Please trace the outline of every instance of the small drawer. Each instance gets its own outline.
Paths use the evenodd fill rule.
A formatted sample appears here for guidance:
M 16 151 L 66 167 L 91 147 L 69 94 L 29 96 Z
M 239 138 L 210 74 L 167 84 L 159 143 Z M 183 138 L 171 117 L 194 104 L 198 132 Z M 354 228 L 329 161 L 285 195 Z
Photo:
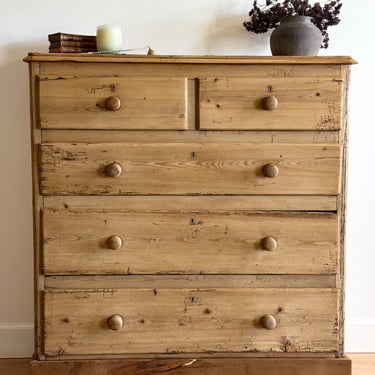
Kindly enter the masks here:
M 51 79 L 45 78 L 39 80 L 39 123 L 41 128 L 48 129 L 157 129 L 163 130 L 168 129 L 182 130 L 187 128 L 186 97 L 187 78 L 175 78 L 151 77 L 147 78 L 125 77 L 85 77 L 83 78 L 61 78 Z
M 327 78 L 319 79 L 315 77 L 302 78 L 292 77 L 249 78 L 232 77 L 213 77 L 200 80 L 199 86 L 200 98 L 200 116 L 199 127 L 203 130 L 332 130 L 340 129 L 343 121 L 343 95 L 344 81 Z
M 43 235 L 44 273 L 49 274 L 336 274 L 338 266 L 338 240 L 337 236 L 338 224 L 337 215 L 328 213 L 285 213 L 269 214 L 251 213 L 157 212 L 147 212 L 64 210 L 44 210 L 43 215 Z
M 336 195 L 340 190 L 341 146 L 334 144 L 263 144 L 237 143 L 154 143 L 141 144 L 131 143 L 121 143 L 75 144 L 62 143 L 58 144 L 42 144 L 40 150 L 40 170 L 41 192 L 45 195 L 107 195 L 170 194 L 219 195 L 223 194 L 292 195 Z
M 338 349 L 338 292 L 333 289 L 275 289 L 263 288 L 257 289 L 243 288 L 167 289 L 116 289 L 64 291 L 48 291 L 44 293 L 44 351 L 47 356 L 117 354 L 176 354 L 180 353 L 235 352 L 249 353 L 255 352 L 294 353 L 302 352 L 331 353 Z

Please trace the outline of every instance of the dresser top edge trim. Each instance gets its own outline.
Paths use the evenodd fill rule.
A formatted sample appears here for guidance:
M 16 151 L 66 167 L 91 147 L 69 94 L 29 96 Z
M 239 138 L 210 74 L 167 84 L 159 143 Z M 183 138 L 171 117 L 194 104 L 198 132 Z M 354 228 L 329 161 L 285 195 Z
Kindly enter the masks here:
M 80 54 L 76 53 L 72 54 L 66 53 L 45 53 L 31 52 L 24 59 L 25 62 L 86 62 L 115 63 L 178 63 L 201 64 L 245 64 L 249 65 L 266 64 L 293 64 L 304 65 L 313 64 L 317 65 L 322 64 L 330 64 L 347 65 L 356 64 L 357 62 L 349 56 L 246 56 L 242 55 L 235 56 L 213 55 L 200 56 L 198 55 L 137 55 L 115 54 L 104 54 L 86 53 Z

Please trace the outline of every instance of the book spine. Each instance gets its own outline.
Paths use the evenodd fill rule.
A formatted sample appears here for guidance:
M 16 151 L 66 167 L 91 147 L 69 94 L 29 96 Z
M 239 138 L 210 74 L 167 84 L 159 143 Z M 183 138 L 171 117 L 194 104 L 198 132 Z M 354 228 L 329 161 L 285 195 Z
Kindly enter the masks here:
M 79 41 L 96 42 L 96 36 L 86 35 L 71 34 L 61 33 L 54 33 L 56 34 L 52 34 L 48 35 L 48 40 L 51 42 L 56 42 L 64 40 L 65 41 Z
M 69 47 L 61 46 L 59 47 L 50 47 L 49 50 L 50 53 L 80 53 L 95 52 L 97 51 L 96 48 L 87 48 L 73 47 Z
M 96 48 L 96 41 L 93 42 L 89 41 L 90 42 L 84 41 L 76 41 L 63 40 L 59 41 L 56 41 L 50 42 L 50 47 L 57 48 L 61 46 L 62 47 L 70 47 L 89 48 Z

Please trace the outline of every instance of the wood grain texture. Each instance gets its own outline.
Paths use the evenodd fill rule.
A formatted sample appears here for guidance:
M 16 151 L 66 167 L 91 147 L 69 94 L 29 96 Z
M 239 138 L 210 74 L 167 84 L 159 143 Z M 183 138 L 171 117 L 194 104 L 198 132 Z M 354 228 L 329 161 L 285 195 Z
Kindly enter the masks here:
M 300 214 L 292 213 L 264 214 L 248 212 L 238 213 L 225 211 L 221 213 L 193 212 L 146 212 L 122 211 L 44 210 L 43 215 L 44 228 L 43 233 L 44 274 L 66 274 L 243 274 L 324 274 L 337 272 L 338 256 L 337 232 L 338 228 L 337 216 L 333 214 Z M 273 236 L 277 242 L 277 248 L 272 251 L 263 250 L 262 241 L 266 236 Z M 108 240 L 113 236 L 119 236 L 122 240 L 122 246 L 117 250 L 109 249 Z
M 337 288 L 338 284 L 335 275 L 264 275 L 232 275 L 229 277 L 226 275 L 163 275 L 163 277 L 156 275 L 96 275 L 88 276 L 82 275 L 70 276 L 62 275 L 45 277 L 45 289 L 50 291 L 57 290 L 80 290 L 84 289 L 91 290 L 119 289 L 136 288 L 172 288 L 176 289 L 197 288 L 201 289 L 208 288 L 297 288 Z
M 42 143 L 97 143 L 99 139 L 100 142 L 115 143 L 188 143 L 231 143 L 240 141 L 244 143 L 299 143 L 306 144 L 310 143 L 319 144 L 339 144 L 340 131 L 274 131 L 270 132 L 264 131 L 202 131 L 197 130 L 175 131 L 153 131 L 129 130 L 125 131 L 113 130 L 107 130 L 104 132 L 100 130 L 63 130 L 65 131 L 47 129 L 49 130 L 42 130 Z
M 206 371 L 208 375 L 212 375 L 213 371 L 217 375 L 226 375 L 234 370 L 236 374 L 248 375 L 250 370 L 258 375 L 268 375 L 277 370 L 279 375 L 299 375 L 302 370 L 303 375 L 372 375 L 375 371 L 375 353 L 350 353 L 347 357 L 336 359 L 285 358 L 281 359 L 273 358 L 219 359 L 221 358 L 195 360 L 194 358 L 176 359 L 155 359 L 133 360 L 129 359 L 115 360 L 78 360 L 62 361 L 64 360 L 42 362 L 29 359 L 0 359 L 0 372 L 9 375 L 31 375 L 31 366 L 35 375 L 48 375 L 52 373 L 56 375 L 121 375 L 125 372 L 130 375 L 142 375 L 142 371 L 152 372 L 153 367 L 157 374 L 159 369 L 167 366 L 166 362 L 170 362 L 170 366 L 176 374 L 182 374 L 182 370 L 193 375 L 196 368 L 196 375 L 201 375 Z M 166 371 L 173 374 L 172 369 L 167 368 Z M 352 361 L 352 371 L 349 370 Z M 186 369 L 189 365 L 191 370 Z M 179 362 L 180 366 L 176 366 Z
M 5 375 L 30 375 L 31 367 L 31 359 L 20 359 L 22 358 L 14 359 L 8 359 L 0 358 L 0 374 Z
M 207 130 L 243 129 L 260 130 L 333 130 L 341 128 L 342 120 L 342 103 L 344 82 L 340 80 L 308 78 L 294 78 L 292 86 L 290 78 L 264 78 L 208 77 L 199 81 L 200 99 L 200 129 Z M 278 106 L 273 110 L 265 110 L 262 106 L 262 100 L 270 96 L 277 98 Z
M 312 66 L 308 66 L 296 64 L 292 65 L 278 64 L 235 64 L 235 70 L 233 64 L 226 64 L 224 60 L 216 64 L 186 64 L 182 65 L 178 63 L 148 64 L 150 63 L 139 61 L 135 61 L 124 64 L 119 64 L 112 60 L 104 64 L 99 62 L 92 62 L 89 64 L 85 64 L 85 70 L 82 69 L 82 63 L 78 62 L 70 61 L 61 68 L 61 65 L 54 62 L 40 62 L 40 78 L 52 78 L 56 79 L 60 76 L 65 78 L 82 77 L 99 77 L 108 76 L 108 71 L 113 76 L 125 76 L 150 77 L 160 76 L 167 77 L 178 77 L 194 79 L 216 76 L 265 78 L 280 77 L 289 77 L 290 79 L 307 77 L 338 79 L 343 78 L 344 65 L 320 64 L 316 64 Z
M 118 209 L 144 211 L 161 211 L 170 210 L 197 211 L 201 210 L 234 211 L 291 211 L 295 212 L 304 211 L 336 211 L 337 207 L 337 196 L 285 196 L 275 195 L 263 196 L 256 195 L 252 196 L 231 196 L 229 200 L 227 196 L 174 196 L 168 199 L 158 196 L 103 196 L 99 199 L 95 196 L 44 196 L 44 207 L 54 209 L 89 209 L 110 210 L 114 208 Z
M 338 322 L 337 316 L 338 292 L 333 289 L 251 289 L 244 288 L 215 289 L 133 289 L 102 291 L 45 292 L 45 343 L 44 348 L 47 356 L 61 356 L 68 354 L 170 353 L 241 352 L 334 352 L 337 348 Z M 123 329 L 115 332 L 107 327 L 107 319 L 114 314 L 120 314 L 125 320 Z M 270 331 L 260 327 L 260 320 L 264 314 L 273 314 L 277 321 L 277 327 Z
M 41 274 L 42 257 L 41 250 L 41 229 L 40 214 L 43 204 L 43 200 L 39 190 L 39 169 L 38 165 L 39 155 L 39 145 L 41 142 L 41 131 L 38 127 L 38 99 L 36 95 L 36 83 L 35 76 L 40 73 L 40 65 L 38 63 L 30 65 L 29 70 L 30 102 L 31 147 L 32 169 L 32 183 L 33 205 L 33 234 L 34 276 L 34 340 L 35 352 L 41 354 L 42 336 L 41 316 L 42 312 L 41 303 L 42 298 L 41 293 L 43 281 Z
M 176 64 L 181 63 L 193 64 L 191 63 L 208 64 L 222 63 L 229 64 L 273 64 L 286 64 L 290 65 L 299 64 L 312 64 L 316 65 L 321 64 L 356 64 L 355 60 L 348 56 L 297 56 L 299 57 L 287 56 L 205 56 L 161 55 L 143 56 L 139 55 L 99 54 L 50 54 L 32 52 L 23 60 L 27 62 L 38 61 L 59 61 L 63 58 L 64 61 L 82 62 L 113 62 L 122 63 L 126 62 L 149 63 L 172 63 Z
M 34 361 L 31 363 L 32 371 L 32 375 L 48 375 L 52 374 L 59 375 L 120 375 L 124 374 L 131 375 L 148 375 L 155 374 L 186 375 L 226 375 L 230 373 L 238 375 L 247 375 L 251 374 L 262 375 L 276 374 L 281 375 L 351 375 L 351 364 L 350 360 L 346 358 L 334 359 L 277 359 L 273 358 L 265 359 L 256 358 L 242 359 L 237 359 L 233 358 L 227 359 L 197 359 L 192 357 L 184 359 L 159 359 L 137 360 L 90 360 L 52 361 L 42 362 Z M 365 375 L 360 373 L 353 373 L 353 375 Z
M 186 103 L 187 87 L 187 81 L 183 78 L 156 78 L 114 77 L 76 78 L 64 79 L 60 77 L 56 79 L 39 79 L 40 128 L 74 129 L 186 129 L 187 125 Z M 108 100 L 111 96 L 118 99 L 120 107 L 116 110 L 107 110 Z
M 151 194 L 257 194 L 335 195 L 339 192 L 340 172 L 340 145 L 252 144 L 237 143 L 229 144 L 178 143 L 168 144 L 115 144 L 43 144 L 40 148 L 41 190 L 44 195 L 124 195 Z M 105 171 L 108 164 L 115 162 L 122 164 L 124 173 L 116 179 L 106 177 Z M 272 179 L 263 176 L 263 166 L 271 162 L 279 166 L 280 172 L 277 178 Z
M 114 374 L 124 372 L 137 374 L 168 372 L 200 374 L 257 373 L 299 373 L 350 375 L 350 362 L 326 362 L 327 357 L 341 357 L 343 350 L 343 307 L 347 95 L 349 65 L 356 62 L 348 57 L 292 57 L 148 56 L 31 54 L 26 60 L 30 63 L 36 266 L 36 357 L 41 360 L 59 358 L 60 362 L 35 362 L 34 373 L 56 373 L 60 371 Z M 270 236 L 276 239 L 277 249 L 267 252 L 267 263 L 252 257 L 261 254 L 260 236 Z M 258 106 L 265 94 L 277 97 L 278 107 L 271 111 L 262 111 Z M 124 314 L 124 327 L 118 331 L 107 328 L 107 318 L 117 314 Z M 123 267 L 128 260 L 121 252 L 129 248 L 140 275 L 126 274 L 133 269 Z M 205 356 L 234 362 L 204 362 L 175 365 L 174 361 L 199 359 Z M 264 330 L 259 324 L 263 315 L 275 317 L 277 325 L 273 330 Z M 264 177 L 263 166 L 270 163 L 277 165 L 279 173 L 275 178 Z M 108 178 L 108 164 L 118 163 L 121 175 Z M 115 251 L 102 248 L 114 234 L 118 236 Z M 278 235 L 263 232 L 265 222 L 280 231 Z M 119 259 L 99 256 L 103 250 L 121 254 Z M 268 359 L 277 356 L 292 360 L 288 366 Z M 130 119 L 120 119 L 129 104 L 133 114 Z M 169 363 L 151 362 L 168 352 Z M 306 234 L 306 219 L 319 218 Z M 209 123 L 210 130 L 197 130 L 197 126 Z M 285 248 L 286 233 L 294 235 Z M 51 121 L 39 123 L 47 113 Z M 114 264 L 119 273 L 108 273 Z M 215 269 L 229 273 L 208 274 Z M 140 270 L 165 273 L 141 274 Z M 167 274 L 173 268 L 182 274 Z M 251 357 L 262 362 L 245 362 Z M 252 126 L 253 117 L 260 128 Z M 250 244 L 250 255 L 244 248 Z M 260 117 L 247 115 L 260 112 Z M 225 222 L 230 224 L 225 235 Z M 117 358 L 116 363 L 104 359 Z
M 353 369 L 352 371 L 353 375 L 373 375 L 375 372 L 375 353 L 351 353 L 347 355 L 352 361 L 353 366 L 352 364 Z

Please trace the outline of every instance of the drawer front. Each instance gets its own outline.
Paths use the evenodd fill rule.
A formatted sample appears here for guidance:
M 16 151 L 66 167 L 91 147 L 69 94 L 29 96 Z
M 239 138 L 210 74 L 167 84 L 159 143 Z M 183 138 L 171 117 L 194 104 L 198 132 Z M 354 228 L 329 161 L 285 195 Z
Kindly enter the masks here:
M 311 214 L 295 213 L 291 214 L 219 213 L 207 213 L 187 212 L 183 213 L 90 211 L 74 210 L 47 210 L 43 212 L 44 232 L 43 236 L 44 268 L 45 274 L 220 274 L 333 274 L 337 272 L 338 250 L 337 235 L 338 225 L 337 216 L 333 214 Z
M 340 80 L 325 78 L 320 79 L 310 77 L 306 78 L 288 77 L 277 78 L 273 77 L 267 78 L 212 77 L 200 80 L 200 129 L 216 129 L 225 130 L 229 129 L 258 130 L 333 130 L 340 129 L 342 124 L 343 112 L 342 108 L 344 83 Z
M 180 130 L 187 128 L 186 100 L 187 80 L 183 78 L 162 78 L 152 77 L 148 78 L 122 77 L 97 77 L 91 78 L 41 79 L 39 83 L 39 105 L 40 127 L 48 129 L 173 129 Z
M 332 352 L 337 350 L 338 330 L 338 292 L 332 289 L 260 289 L 240 288 L 220 289 L 121 289 L 90 291 L 77 291 L 45 292 L 44 297 L 45 319 L 44 323 L 45 341 L 45 355 L 50 356 L 95 354 L 158 353 L 257 352 L 295 353 L 300 352 Z
M 200 143 L 148 144 L 117 143 L 93 144 L 68 144 L 42 144 L 40 150 L 40 178 L 42 195 L 104 195 L 169 194 L 248 194 L 267 195 L 271 194 L 282 195 L 286 194 L 309 195 L 335 195 L 339 192 L 341 155 L 341 146 L 332 144 L 272 144 L 218 143 L 204 144 Z

